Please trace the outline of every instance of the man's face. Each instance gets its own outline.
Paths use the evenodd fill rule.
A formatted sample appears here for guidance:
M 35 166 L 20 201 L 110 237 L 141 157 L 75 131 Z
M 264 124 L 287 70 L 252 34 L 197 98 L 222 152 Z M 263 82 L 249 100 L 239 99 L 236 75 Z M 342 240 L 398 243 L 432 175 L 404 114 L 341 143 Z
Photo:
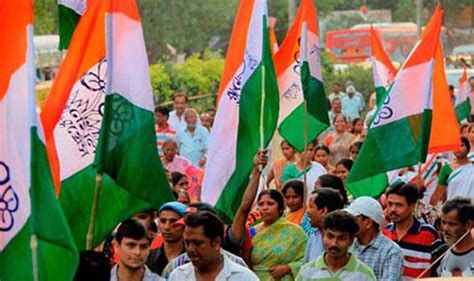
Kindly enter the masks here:
M 328 255 L 334 258 L 340 258 L 347 254 L 349 247 L 353 244 L 354 236 L 352 236 L 347 232 L 342 232 L 338 230 L 332 229 L 325 229 L 323 232 L 323 244 L 325 248 Z
M 148 238 L 144 237 L 138 240 L 132 239 L 133 238 L 124 237 L 121 242 L 118 246 L 118 250 L 119 260 L 120 265 L 132 270 L 140 269 L 144 266 L 149 254 L 150 246 L 150 242 Z
M 390 194 L 387 199 L 387 209 L 389 216 L 391 220 L 392 221 L 397 223 L 398 222 L 404 221 L 410 217 L 413 213 L 416 204 L 411 204 L 410 206 L 407 202 L 405 197 L 395 194 Z
M 203 127 L 210 129 L 212 126 L 212 118 L 206 113 L 205 113 L 201 115 L 201 123 Z
M 461 142 L 461 149 L 457 151 L 454 152 L 455 157 L 459 159 L 462 158 L 466 157 L 469 152 L 467 149 L 467 148 L 463 142 Z
M 359 227 L 359 230 L 357 234 L 355 235 L 359 238 L 364 237 L 366 233 L 370 230 L 372 224 L 369 222 L 371 221 L 370 218 L 365 218 L 361 215 L 357 215 L 359 216 L 356 216 L 356 221 Z
M 334 101 L 333 99 L 332 106 L 333 112 L 337 113 L 341 113 L 342 109 L 342 105 L 341 100 L 337 99 L 335 99 Z
M 191 112 L 189 112 L 186 116 L 185 120 L 187 124 L 188 127 L 192 127 L 192 128 L 196 127 L 197 121 L 197 117 L 195 113 Z
M 318 209 L 318 207 L 314 200 L 318 195 L 319 194 L 312 194 L 309 199 L 308 201 L 308 205 L 307 212 L 310 219 L 310 222 L 311 226 L 315 227 L 322 228 L 322 223 L 325 217 L 327 212 L 325 211 L 328 209 L 324 208 Z
M 183 114 L 187 106 L 186 99 L 184 96 L 178 96 L 177 98 L 176 96 L 173 102 L 173 107 L 179 115 Z
M 156 122 L 158 125 L 162 125 L 166 124 L 167 120 L 167 116 L 163 114 L 160 112 L 156 112 L 155 115 Z
M 184 240 L 187 252 L 190 258 L 192 263 L 195 267 L 199 268 L 205 267 L 211 263 L 216 259 L 218 259 L 220 255 L 221 239 L 217 238 L 211 241 L 210 239 L 205 236 L 203 226 L 194 227 L 186 226 L 184 232 Z
M 182 218 L 179 214 L 171 210 L 162 210 L 159 215 L 158 223 L 158 227 L 163 236 L 163 240 L 167 243 L 174 243 L 179 241 L 183 239 L 184 226 L 180 224 L 175 223 Z
M 442 214 L 441 219 L 441 230 L 444 238 L 449 245 L 453 244 L 468 230 L 467 226 L 462 224 L 459 220 L 457 212 L 459 212 L 455 209 L 446 214 Z
M 333 84 L 333 92 L 335 93 L 339 93 L 340 91 L 340 86 L 337 84 Z
M 165 144 L 162 149 L 163 150 L 163 154 L 164 158 L 168 161 L 173 161 L 174 158 L 177 152 L 177 148 L 176 144 L 172 143 L 174 144 Z

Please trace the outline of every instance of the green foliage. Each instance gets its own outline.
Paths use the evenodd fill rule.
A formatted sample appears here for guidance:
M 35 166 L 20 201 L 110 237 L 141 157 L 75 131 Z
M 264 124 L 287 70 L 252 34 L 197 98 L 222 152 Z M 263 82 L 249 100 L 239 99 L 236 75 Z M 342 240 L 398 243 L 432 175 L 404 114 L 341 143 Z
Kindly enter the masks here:
M 57 0 L 34 0 L 35 32 L 36 35 L 45 35 L 55 33 L 57 32 L 57 23 L 58 19 L 57 8 Z
M 154 94 L 159 96 L 160 103 L 172 101 L 173 94 L 177 91 L 183 91 L 187 93 L 190 98 L 203 95 L 213 94 L 217 94 L 219 83 L 223 70 L 225 61 L 220 53 L 205 51 L 203 55 L 195 54 L 187 58 L 185 62 L 175 64 L 159 62 L 150 66 L 151 80 Z M 192 106 L 201 109 L 213 106 L 214 98 L 206 98 L 193 102 Z

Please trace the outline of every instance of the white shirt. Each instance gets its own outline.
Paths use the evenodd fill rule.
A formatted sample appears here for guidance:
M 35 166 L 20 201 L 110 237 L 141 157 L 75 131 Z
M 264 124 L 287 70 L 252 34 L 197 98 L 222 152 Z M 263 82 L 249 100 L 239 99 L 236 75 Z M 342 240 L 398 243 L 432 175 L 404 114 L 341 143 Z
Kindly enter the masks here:
M 217 276 L 215 280 L 218 281 L 224 280 L 235 281 L 255 281 L 259 280 L 257 276 L 250 270 L 232 261 L 224 255 L 222 255 L 224 263 L 224 265 L 221 271 Z M 193 264 L 190 262 L 175 269 L 171 274 L 168 280 L 173 281 L 178 281 L 187 280 L 191 281 L 196 280 L 196 278 Z
M 169 113 L 169 115 L 168 122 L 170 126 L 170 128 L 176 132 L 180 131 L 185 129 L 187 124 L 186 124 L 184 116 L 184 112 L 183 115 L 181 117 L 181 121 L 178 117 L 175 110 L 174 110 Z

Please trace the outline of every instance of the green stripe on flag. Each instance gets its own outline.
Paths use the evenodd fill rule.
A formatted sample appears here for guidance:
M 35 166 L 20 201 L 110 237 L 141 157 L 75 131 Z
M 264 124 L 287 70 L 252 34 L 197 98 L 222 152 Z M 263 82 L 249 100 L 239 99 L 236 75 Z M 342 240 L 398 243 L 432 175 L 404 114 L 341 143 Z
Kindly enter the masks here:
M 385 87 L 381 86 L 383 87 L 377 87 L 375 88 L 376 98 L 376 106 L 379 107 L 382 102 L 383 104 L 384 98 L 387 92 L 385 88 Z
M 59 20 L 58 26 L 60 39 L 59 46 L 59 50 L 63 50 L 68 48 L 73 34 L 76 27 L 81 17 L 80 15 L 73 10 L 62 5 L 58 5 L 58 22 Z
M 371 128 L 369 133 L 361 148 L 359 155 L 355 162 L 347 179 L 347 186 L 350 192 L 357 197 L 363 195 L 372 196 L 377 193 L 380 194 L 384 190 L 361 190 L 352 185 L 370 177 L 385 173 L 392 170 L 405 167 L 416 164 L 425 160 L 430 133 L 430 129 L 432 114 L 432 110 L 425 110 L 424 113 L 407 117 L 379 127 Z
M 279 112 L 279 103 L 278 86 L 274 69 L 269 40 L 268 31 L 265 23 L 264 26 L 262 55 L 262 60 L 244 85 L 241 91 L 241 96 L 239 104 L 239 121 L 237 138 L 236 164 L 235 171 L 230 178 L 219 198 L 215 206 L 222 218 L 228 222 L 232 221 L 234 216 L 240 205 L 242 197 L 249 180 L 249 175 L 253 166 L 253 159 L 260 146 L 260 134 L 259 129 L 261 108 L 262 70 L 265 65 L 265 91 L 263 127 L 264 127 L 264 144 L 266 148 L 269 143 L 275 130 Z M 264 24 L 267 16 L 263 16 Z
M 470 117 L 471 108 L 470 99 L 468 99 L 456 106 L 455 110 L 458 122 L 460 122 Z
M 329 121 L 326 97 L 324 89 L 323 83 L 311 75 L 309 65 L 306 60 L 301 67 L 301 79 L 304 97 L 307 103 L 307 130 L 308 136 L 307 143 L 310 143 L 316 139 L 318 135 L 328 128 L 330 123 Z M 292 112 L 287 116 L 280 125 L 279 129 L 280 135 L 298 151 L 301 152 L 305 149 L 304 137 L 305 111 L 303 102 Z
M 44 145 L 38 138 L 37 130 L 34 126 L 31 130 L 31 145 L 32 149 L 30 198 L 31 202 L 31 212 L 30 217 L 23 228 L 0 254 L 0 280 L 4 281 L 17 280 L 33 280 L 33 274 L 32 253 L 30 247 L 31 234 L 36 234 L 38 243 L 37 251 L 39 280 L 72 280 L 78 263 L 78 253 L 64 215 L 55 197 L 51 175 Z

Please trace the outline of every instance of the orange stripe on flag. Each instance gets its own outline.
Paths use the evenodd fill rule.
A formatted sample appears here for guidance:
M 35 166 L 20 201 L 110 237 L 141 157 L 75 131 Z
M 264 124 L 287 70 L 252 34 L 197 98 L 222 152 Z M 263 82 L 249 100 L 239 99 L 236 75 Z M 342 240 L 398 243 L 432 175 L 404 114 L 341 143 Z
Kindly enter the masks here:
M 441 27 L 442 25 L 443 11 L 437 10 L 433 15 L 430 21 L 426 27 L 421 37 L 421 41 L 415 51 L 411 56 L 409 62 L 408 60 L 402 68 L 407 68 L 430 61 L 434 57 L 439 39 Z
M 0 69 L 0 101 L 4 98 L 9 86 L 11 77 L 16 70 L 25 63 L 27 50 L 27 25 L 33 23 L 33 5 L 32 1 L 17 1 L 7 0 L 0 2 L 0 49 L 0 60 L 1 64 Z M 11 12 L 14 11 L 30 11 L 26 13 L 24 12 Z
M 50 93 L 46 101 L 43 109 L 40 115 L 44 131 L 48 156 L 50 163 L 57 194 L 59 194 L 60 188 L 60 176 L 59 163 L 54 138 L 54 129 L 60 118 L 69 98 L 69 96 L 74 85 L 90 68 L 106 57 L 105 34 L 105 2 L 98 0 L 93 1 L 88 1 L 88 8 L 85 14 L 81 18 L 71 40 L 67 55 L 60 68 Z M 104 28 L 94 28 L 97 26 L 104 26 Z
M 122 13 L 129 17 L 130 18 L 137 21 L 141 21 L 139 13 L 135 0 L 109 0 L 110 2 L 110 7 L 108 8 L 108 12 L 117 13 Z
M 379 31 L 371 27 L 370 31 L 371 33 L 371 55 L 375 57 L 377 61 L 378 61 L 385 65 L 393 74 L 393 76 L 395 76 L 397 72 L 397 70 L 393 65 L 390 59 L 384 49 L 383 46 L 382 42 L 379 35 Z
M 242 0 L 243 3 L 240 5 L 233 28 L 226 56 L 224 71 L 221 80 L 217 100 L 217 105 L 219 105 L 220 99 L 225 89 L 232 78 L 236 73 L 238 69 L 243 62 L 246 46 L 247 34 L 254 5 L 254 0 Z
M 307 23 L 307 30 L 319 36 L 319 32 L 317 24 L 318 20 L 317 17 L 316 8 L 312 0 L 302 0 L 293 23 L 278 51 L 274 56 L 275 70 L 277 77 L 279 76 L 299 58 L 299 52 L 300 48 L 299 43 L 299 39 L 301 36 L 302 21 Z M 298 52 L 298 58 L 293 57 Z

